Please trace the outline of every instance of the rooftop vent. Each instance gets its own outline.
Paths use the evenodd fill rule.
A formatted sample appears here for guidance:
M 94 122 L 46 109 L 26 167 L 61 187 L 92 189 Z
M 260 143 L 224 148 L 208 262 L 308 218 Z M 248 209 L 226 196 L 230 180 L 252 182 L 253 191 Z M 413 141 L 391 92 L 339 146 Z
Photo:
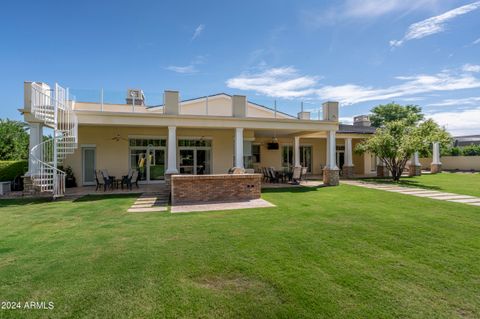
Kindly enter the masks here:
M 126 100 L 126 104 L 131 105 L 139 105 L 144 106 L 145 104 L 145 96 L 143 90 L 139 89 L 128 89 Z
M 370 127 L 371 126 L 371 122 L 368 115 L 360 115 L 354 117 L 354 126 Z

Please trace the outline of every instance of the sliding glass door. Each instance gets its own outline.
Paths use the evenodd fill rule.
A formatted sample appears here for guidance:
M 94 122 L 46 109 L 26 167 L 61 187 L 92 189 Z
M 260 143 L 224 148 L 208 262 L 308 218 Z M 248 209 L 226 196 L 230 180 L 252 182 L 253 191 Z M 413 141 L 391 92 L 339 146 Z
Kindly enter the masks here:
M 178 140 L 179 150 L 179 170 L 180 174 L 197 174 L 195 175 L 211 174 L 211 140 L 194 139 L 190 140 L 183 139 Z

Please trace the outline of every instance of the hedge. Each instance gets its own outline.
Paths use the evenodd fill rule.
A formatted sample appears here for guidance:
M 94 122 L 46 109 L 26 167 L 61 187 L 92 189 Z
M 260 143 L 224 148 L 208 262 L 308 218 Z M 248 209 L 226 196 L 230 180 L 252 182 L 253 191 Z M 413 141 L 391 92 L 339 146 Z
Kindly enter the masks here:
M 24 175 L 28 170 L 28 161 L 24 160 L 19 160 L 21 161 L 0 161 L 0 181 L 9 181 L 14 180 L 16 176 L 20 175 Z
M 442 156 L 480 156 L 480 145 L 467 145 L 469 146 L 453 147 L 442 150 Z

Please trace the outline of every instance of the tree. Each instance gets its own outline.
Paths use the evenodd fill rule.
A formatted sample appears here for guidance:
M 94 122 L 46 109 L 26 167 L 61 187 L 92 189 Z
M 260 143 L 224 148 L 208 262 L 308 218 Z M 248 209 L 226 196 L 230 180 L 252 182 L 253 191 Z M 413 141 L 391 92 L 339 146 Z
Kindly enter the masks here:
M 6 119 L 7 120 L 0 119 L 0 160 L 24 160 L 28 159 L 29 145 L 29 135 L 27 132 L 27 127 L 25 123 L 17 121 Z
M 384 127 L 387 123 L 395 121 L 402 120 L 406 121 L 408 125 L 413 125 L 418 123 L 425 118 L 424 117 L 421 107 L 414 105 L 409 105 L 403 106 L 393 102 L 388 104 L 375 106 L 371 111 L 370 119 L 373 126 L 378 127 Z
M 366 152 L 375 154 L 378 158 L 384 162 L 394 181 L 399 181 L 407 162 L 416 151 L 420 152 L 428 150 L 433 142 L 440 142 L 442 146 L 448 146 L 451 141 L 450 135 L 442 128 L 431 119 L 419 124 L 412 125 L 409 119 L 398 120 L 386 122 L 384 126 L 377 129 L 375 133 L 369 138 L 357 145 L 356 152 L 362 154 Z

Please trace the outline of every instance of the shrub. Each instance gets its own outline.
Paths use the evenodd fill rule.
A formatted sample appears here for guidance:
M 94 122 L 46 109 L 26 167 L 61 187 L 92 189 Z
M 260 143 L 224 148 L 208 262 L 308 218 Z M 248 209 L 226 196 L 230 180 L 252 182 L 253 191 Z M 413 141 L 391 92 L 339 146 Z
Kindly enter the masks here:
M 28 161 L 24 160 L 19 160 L 21 161 L 0 161 L 0 181 L 9 181 L 14 180 L 16 176 L 25 174 L 28 170 Z
M 468 146 L 464 146 L 462 149 L 463 155 L 466 156 L 480 156 L 480 145 L 470 145 Z

